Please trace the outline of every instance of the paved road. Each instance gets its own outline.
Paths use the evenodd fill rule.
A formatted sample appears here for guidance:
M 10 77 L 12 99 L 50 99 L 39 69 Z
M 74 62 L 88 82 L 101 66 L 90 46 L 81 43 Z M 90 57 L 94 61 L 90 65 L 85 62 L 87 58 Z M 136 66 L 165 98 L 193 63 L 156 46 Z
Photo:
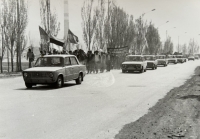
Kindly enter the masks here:
M 4 79 L 0 79 L 0 139 L 49 139 L 110 139 L 114 137 L 125 124 L 132 122 L 147 113 L 149 108 L 153 106 L 159 99 L 164 97 L 167 92 L 173 88 L 179 86 L 185 82 L 194 72 L 195 67 L 200 65 L 200 61 L 190 61 L 186 63 L 175 65 L 171 64 L 167 67 L 160 67 L 156 70 L 149 70 L 145 73 L 141 74 L 135 73 L 130 73 L 122 74 L 120 70 L 114 70 L 111 72 L 100 74 L 91 74 L 86 76 L 84 82 L 80 85 L 75 85 L 75 82 L 66 83 L 64 87 L 60 89 L 54 89 L 47 86 L 38 86 L 32 89 L 26 89 L 22 77 Z

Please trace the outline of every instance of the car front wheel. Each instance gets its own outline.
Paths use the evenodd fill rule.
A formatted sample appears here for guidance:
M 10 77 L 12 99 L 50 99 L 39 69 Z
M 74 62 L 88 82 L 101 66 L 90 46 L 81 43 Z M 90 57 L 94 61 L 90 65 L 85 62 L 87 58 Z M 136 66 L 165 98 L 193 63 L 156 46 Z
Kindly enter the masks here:
M 55 84 L 56 89 L 57 88 L 61 88 L 63 85 L 63 80 L 61 76 L 59 76 Z
M 78 77 L 76 80 L 76 84 L 81 84 L 82 80 L 82 75 L 80 73 Z
M 30 83 L 25 83 L 25 84 L 27 88 L 32 88 L 33 85 Z

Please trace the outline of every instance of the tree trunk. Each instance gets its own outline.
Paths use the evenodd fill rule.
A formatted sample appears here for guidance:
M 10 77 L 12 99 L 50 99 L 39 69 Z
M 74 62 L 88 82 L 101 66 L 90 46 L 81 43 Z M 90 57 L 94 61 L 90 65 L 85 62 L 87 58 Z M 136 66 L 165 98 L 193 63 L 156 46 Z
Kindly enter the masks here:
M 7 48 L 7 57 L 8 69 L 8 73 L 10 71 L 10 67 L 9 56 L 9 50 Z
M 3 58 L 1 56 L 0 61 L 1 69 L 1 73 L 3 73 L 3 65 L 2 64 Z

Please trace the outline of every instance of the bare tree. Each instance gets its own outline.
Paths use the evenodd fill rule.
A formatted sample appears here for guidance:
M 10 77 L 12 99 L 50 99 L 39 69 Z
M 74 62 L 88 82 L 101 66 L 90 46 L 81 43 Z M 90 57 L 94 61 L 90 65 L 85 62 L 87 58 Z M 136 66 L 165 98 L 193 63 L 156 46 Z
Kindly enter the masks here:
M 146 36 L 147 41 L 148 45 L 147 52 L 150 54 L 157 54 L 160 48 L 160 37 L 158 31 L 154 26 L 154 25 L 150 23 L 150 24 L 147 29 Z
M 50 0 L 40 0 L 40 13 L 41 21 L 41 25 L 50 37 L 50 34 L 56 37 L 58 34 L 60 30 L 60 22 L 58 22 L 58 18 L 55 10 L 52 12 L 50 9 Z M 47 46 L 48 51 L 47 49 L 46 51 L 49 52 L 49 46 L 50 44 L 48 43 L 44 45 L 48 45 Z
M 95 31 L 97 24 L 97 18 L 99 18 L 98 16 L 98 12 L 94 12 L 94 14 L 92 14 L 93 8 L 94 0 L 85 0 L 81 9 L 82 23 L 83 34 L 83 38 L 86 44 L 89 51 L 91 50 L 91 45 L 93 41 L 95 33 Z
M 173 46 L 174 48 L 173 43 L 171 40 L 171 37 L 168 37 L 164 44 L 164 50 L 163 50 L 165 54 L 172 54 L 173 52 Z
M 17 46 L 16 48 L 17 56 L 16 71 L 20 71 L 22 70 L 21 61 L 21 53 L 22 53 L 24 49 L 23 50 L 22 46 L 24 47 L 23 45 L 25 40 L 24 36 L 25 30 L 27 26 L 28 22 L 28 18 L 27 9 L 28 9 L 27 4 L 24 0 L 17 0 L 17 44 L 16 42 Z
M 17 8 L 16 6 L 17 4 L 15 0 L 11 0 L 5 1 L 5 0 L 3 1 L 4 9 L 4 14 L 6 23 L 4 24 L 6 25 L 4 29 L 5 36 L 8 37 L 9 41 L 8 45 L 7 46 L 8 49 L 11 55 L 11 70 L 13 73 L 14 69 L 14 57 L 15 45 L 17 30 L 16 31 L 17 27 L 17 19 L 16 14 Z
M 144 49 L 148 47 L 147 41 L 145 36 L 147 31 L 148 25 L 147 27 L 147 22 L 144 21 L 142 17 L 138 17 L 140 18 L 136 19 L 137 35 L 137 50 L 136 48 L 137 53 L 142 54 L 143 54 Z

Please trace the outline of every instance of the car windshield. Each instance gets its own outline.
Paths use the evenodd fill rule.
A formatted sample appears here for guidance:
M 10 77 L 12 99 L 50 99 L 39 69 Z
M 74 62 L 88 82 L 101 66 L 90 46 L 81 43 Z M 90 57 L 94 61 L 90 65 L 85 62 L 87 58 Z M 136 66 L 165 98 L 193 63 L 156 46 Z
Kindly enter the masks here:
M 156 56 L 157 59 L 165 59 L 165 56 Z
M 64 62 L 63 63 L 63 58 L 61 57 L 42 57 L 38 58 L 35 64 L 35 67 L 53 67 L 51 66 L 56 67 L 62 67 Z
M 183 58 L 183 56 L 175 56 L 178 58 Z
M 152 56 L 145 56 L 145 59 L 148 60 L 152 61 L 156 59 Z
M 136 56 L 127 56 L 125 61 L 142 61 L 142 57 Z
M 175 56 L 171 55 L 167 57 L 171 58 L 175 58 Z

